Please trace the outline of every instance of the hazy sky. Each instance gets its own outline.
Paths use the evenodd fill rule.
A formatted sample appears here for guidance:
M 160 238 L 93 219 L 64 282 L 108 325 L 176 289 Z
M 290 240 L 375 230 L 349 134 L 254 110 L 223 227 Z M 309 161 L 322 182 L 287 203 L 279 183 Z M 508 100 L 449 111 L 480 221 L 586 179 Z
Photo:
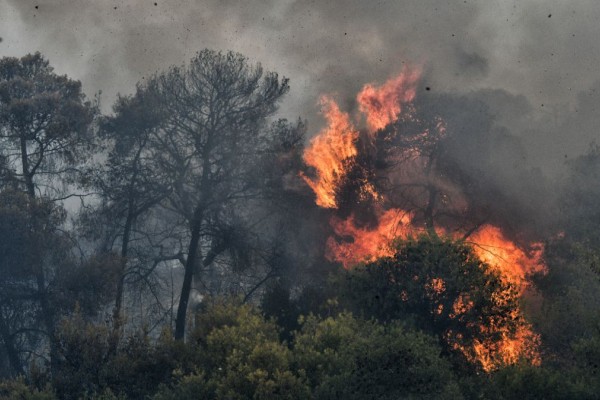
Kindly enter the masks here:
M 40 50 L 60 72 L 81 80 L 88 96 L 101 89 L 104 106 L 108 110 L 117 92 L 130 93 L 136 81 L 170 65 L 183 63 L 204 47 L 236 50 L 291 79 L 292 90 L 281 111 L 292 119 L 299 115 L 318 122 L 316 101 L 320 93 L 336 93 L 343 106 L 353 107 L 354 94 L 364 83 L 383 81 L 401 69 L 405 62 L 424 66 L 426 83 L 433 91 L 460 94 L 476 94 L 479 89 L 499 89 L 495 95 L 486 94 L 501 120 L 526 143 L 543 141 L 549 158 L 565 150 L 570 155 L 583 151 L 594 138 L 599 123 L 600 77 L 600 3 L 596 0 L 481 0 L 308 1 L 278 0 L 251 1 L 207 0 L 0 0 L 0 56 L 17 56 Z M 536 158 L 547 157 L 542 151 Z M 513 116 L 516 107 L 521 115 Z

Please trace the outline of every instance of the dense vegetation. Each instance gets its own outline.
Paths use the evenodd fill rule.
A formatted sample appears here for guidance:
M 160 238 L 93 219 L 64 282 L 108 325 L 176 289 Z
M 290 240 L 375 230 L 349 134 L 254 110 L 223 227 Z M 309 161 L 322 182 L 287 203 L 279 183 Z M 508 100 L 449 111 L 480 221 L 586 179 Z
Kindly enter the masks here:
M 0 398 L 12 399 L 590 399 L 600 398 L 600 251 L 598 185 L 600 153 L 596 148 L 570 163 L 571 180 L 560 195 L 561 217 L 538 224 L 551 232 L 543 236 L 548 273 L 533 276 L 529 296 L 498 299 L 498 294 L 517 291 L 477 257 L 467 242 L 436 235 L 433 204 L 426 213 L 424 234 L 395 242 L 392 255 L 346 270 L 324 258 L 326 237 L 331 233 L 322 221 L 331 215 L 317 207 L 300 177 L 306 122 L 275 119 L 277 106 L 289 89 L 287 80 L 250 63 L 243 55 L 203 50 L 184 66 L 171 68 L 138 84 L 135 95 L 118 97 L 110 114 L 103 116 L 98 99 L 87 101 L 78 82 L 56 74 L 41 54 L 0 60 L 0 376 Z M 540 366 L 527 359 L 487 371 L 470 351 L 474 343 L 492 344 L 523 327 L 526 318 L 540 337 Z M 474 198 L 483 198 L 482 184 L 451 163 L 440 141 L 421 144 L 430 156 L 447 160 L 435 167 L 453 171 L 454 180 L 471 188 Z M 494 325 L 494 330 L 477 329 L 482 324 Z M 470 302 L 458 313 L 455 305 Z M 502 213 L 488 218 L 502 220 Z M 477 213 L 490 214 L 483 206 Z

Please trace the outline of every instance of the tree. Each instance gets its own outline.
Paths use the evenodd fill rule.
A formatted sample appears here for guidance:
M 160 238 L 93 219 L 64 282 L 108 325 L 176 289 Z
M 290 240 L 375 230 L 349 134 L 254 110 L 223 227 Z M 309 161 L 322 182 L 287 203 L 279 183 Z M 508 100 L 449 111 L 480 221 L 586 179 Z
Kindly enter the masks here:
M 11 177 L 11 184 L 26 193 L 31 203 L 35 203 L 35 199 L 41 195 L 55 197 L 63 192 L 60 186 L 68 183 L 67 177 L 76 171 L 75 166 L 81 159 L 82 152 L 89 144 L 87 136 L 96 111 L 92 104 L 86 101 L 79 82 L 70 80 L 67 76 L 56 75 L 49 63 L 39 52 L 19 58 L 6 57 L 0 60 L 0 152 L 2 156 L 3 177 Z M 50 349 L 53 354 L 53 338 L 55 319 L 55 311 L 52 306 L 48 289 L 48 272 L 44 267 L 45 262 L 42 247 L 31 247 L 31 266 L 37 288 L 37 297 L 46 331 L 50 338 Z M 40 219 L 33 218 L 33 231 L 44 232 L 44 227 Z M 57 185 L 52 183 L 56 179 L 62 179 Z
M 20 185 L 29 196 L 34 197 L 42 193 L 53 197 L 60 193 L 59 187 L 49 185 L 52 179 L 60 178 L 65 179 L 67 175 L 75 171 L 74 166 L 80 159 L 81 153 L 89 144 L 87 135 L 97 109 L 90 103 L 86 101 L 81 89 L 81 83 L 55 74 L 53 69 L 39 52 L 19 58 L 5 57 L 0 62 L 0 133 L 1 151 L 7 167 Z
M 600 177 L 600 146 L 592 144 L 587 153 L 567 162 L 568 172 L 560 198 L 560 214 L 562 218 L 560 229 L 564 229 L 567 241 L 578 242 L 589 252 L 590 263 L 594 264 L 594 258 L 598 258 L 593 249 L 598 248 L 600 241 L 600 233 L 597 228 L 600 217 L 600 211 L 597 200 L 600 193 L 600 188 L 598 184 Z
M 179 391 L 187 385 L 197 384 L 203 380 L 206 392 L 213 393 L 207 398 L 270 399 L 308 399 L 308 389 L 303 379 L 293 369 L 292 351 L 283 343 L 279 341 L 278 328 L 274 322 L 267 320 L 252 306 L 240 304 L 234 300 L 227 301 L 217 300 L 215 304 L 210 304 L 207 309 L 197 315 L 198 322 L 197 327 L 190 335 L 190 343 L 195 345 L 202 356 L 199 370 L 200 376 L 195 380 L 180 383 Z
M 533 359 L 536 355 L 536 336 L 531 333 L 520 310 L 518 291 L 514 285 L 504 282 L 497 273 L 479 259 L 468 245 L 463 242 L 432 236 L 422 236 L 418 238 L 397 242 L 393 256 L 383 258 L 343 273 L 339 281 L 341 289 L 341 300 L 352 309 L 368 318 L 373 317 L 381 321 L 401 320 L 438 337 L 446 352 L 468 360 L 487 370 L 498 367 L 506 362 L 501 344 L 506 340 L 514 340 L 522 347 L 522 356 Z
M 267 150 L 266 129 L 267 118 L 275 112 L 278 101 L 288 90 L 288 79 L 279 79 L 276 73 L 264 73 L 261 65 L 251 66 L 243 55 L 230 52 L 226 53 L 204 50 L 197 54 L 186 67 L 173 67 L 167 72 L 153 77 L 147 84 L 147 89 L 163 102 L 163 109 L 167 117 L 154 139 L 156 163 L 168 176 L 173 190 L 164 205 L 185 219 L 189 235 L 183 280 L 175 327 L 175 339 L 184 339 L 186 316 L 194 275 L 199 269 L 211 266 L 217 257 L 226 251 L 242 248 L 236 242 L 245 237 L 235 234 L 240 215 L 235 208 L 258 194 L 262 178 L 257 167 L 262 154 Z M 238 261 L 244 261 L 246 253 L 233 251 Z
M 55 230 L 63 221 L 65 217 L 64 210 L 48 200 L 32 198 L 26 194 L 18 191 L 5 190 L 0 193 L 0 334 L 13 374 L 22 374 L 24 355 L 40 345 L 39 323 L 45 324 L 47 329 L 53 323 L 45 313 L 50 311 L 54 316 L 57 311 L 53 299 L 52 287 L 56 280 L 56 274 L 52 274 L 52 279 L 47 279 L 47 271 L 60 263 L 68 263 L 68 257 L 65 257 L 67 247 L 63 237 Z M 43 272 L 44 281 L 40 283 L 40 276 Z M 53 335 L 49 329 L 44 333 Z
M 319 319 L 313 316 L 306 318 L 302 328 L 295 339 L 294 350 L 295 362 L 299 370 L 306 374 L 312 393 L 311 398 L 322 399 L 396 399 L 400 398 L 423 399 L 429 398 L 450 399 L 462 398 L 448 361 L 440 357 L 440 349 L 433 338 L 421 333 L 407 331 L 399 324 L 380 325 L 372 321 L 365 321 L 343 312 L 335 318 Z
M 170 193 L 170 187 L 154 161 L 155 157 L 152 140 L 164 118 L 160 101 L 138 84 L 136 95 L 126 97 L 119 97 L 113 108 L 114 114 L 101 119 L 99 135 L 103 142 L 107 157 L 103 164 L 90 166 L 82 181 L 84 185 L 98 190 L 101 201 L 93 213 L 100 216 L 107 234 L 105 247 L 105 251 L 112 251 L 114 242 L 119 242 L 118 251 L 120 258 L 121 270 L 117 281 L 113 312 L 114 328 L 117 333 L 122 325 L 122 308 L 126 276 L 142 265 L 141 259 L 154 266 L 148 259 L 164 261 L 180 257 L 180 252 L 170 252 L 166 257 L 160 245 L 164 236 L 158 239 L 150 223 L 142 224 L 136 228 L 137 222 Z M 135 256 L 130 258 L 130 244 L 136 242 Z M 147 221 L 155 222 L 156 218 L 148 217 Z M 89 227 L 98 234 L 98 227 Z M 83 224 L 91 222 L 84 217 Z M 145 272 L 150 273 L 153 267 L 146 266 L 150 270 Z

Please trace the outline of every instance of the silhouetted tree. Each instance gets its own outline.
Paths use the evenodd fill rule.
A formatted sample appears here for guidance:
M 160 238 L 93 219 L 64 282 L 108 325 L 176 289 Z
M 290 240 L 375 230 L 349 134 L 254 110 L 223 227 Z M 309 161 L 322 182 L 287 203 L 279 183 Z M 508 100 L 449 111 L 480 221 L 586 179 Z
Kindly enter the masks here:
M 152 259 L 165 261 L 171 258 L 175 259 L 181 254 L 169 249 L 170 258 L 155 248 L 160 247 L 160 242 L 151 226 L 155 219 L 149 216 L 143 220 L 150 223 L 138 224 L 141 216 L 149 214 L 152 209 L 169 194 L 170 188 L 162 172 L 155 163 L 156 156 L 152 141 L 160 128 L 164 118 L 161 101 L 153 96 L 139 85 L 136 94 L 128 97 L 119 97 L 113 108 L 114 114 L 101 119 L 99 137 L 107 154 L 106 160 L 98 165 L 92 165 L 84 176 L 83 184 L 98 191 L 101 201 L 93 211 L 99 217 L 104 229 L 88 225 L 87 230 L 93 229 L 95 234 L 105 231 L 105 251 L 112 251 L 116 241 L 121 262 L 121 271 L 117 280 L 113 314 L 115 332 L 119 331 L 122 324 L 122 308 L 126 276 L 135 272 L 142 273 L 150 273 L 153 265 Z M 130 245 L 135 240 L 135 255 L 130 258 Z M 84 218 L 82 222 L 89 225 L 89 218 Z M 139 266 L 147 271 L 135 271 Z
M 80 83 L 54 73 L 53 69 L 39 52 L 19 58 L 6 57 L 0 60 L 0 150 L 4 177 L 9 176 L 12 184 L 28 195 L 30 204 L 34 204 L 40 195 L 53 198 L 64 195 L 63 191 L 81 158 L 82 153 L 90 144 L 88 133 L 96 111 L 92 104 L 85 101 Z M 48 285 L 48 275 L 53 274 L 45 267 L 44 246 L 30 246 L 28 250 L 31 257 L 29 267 L 34 275 L 38 301 L 41 308 L 41 316 L 50 339 L 50 346 L 52 354 L 56 310 L 52 307 Z M 32 215 L 33 231 L 44 232 L 47 228 L 42 219 Z
M 54 196 L 61 193 L 58 186 L 49 186 L 52 179 L 63 179 L 58 185 L 66 183 L 67 176 L 75 170 L 74 166 L 80 161 L 81 152 L 90 144 L 88 133 L 96 111 L 90 102 L 86 102 L 85 97 L 81 91 L 81 83 L 54 73 L 53 69 L 39 52 L 19 58 L 6 57 L 0 60 L 0 134 L 1 150 L 6 166 L 29 196 L 34 197 L 39 194 Z
M 251 66 L 243 55 L 230 52 L 226 53 L 203 50 L 185 67 L 175 67 L 150 79 L 147 85 L 148 90 L 163 101 L 162 109 L 167 117 L 154 141 L 157 165 L 168 175 L 173 189 L 166 203 L 168 208 L 184 218 L 190 235 L 183 282 L 176 319 L 175 337 L 180 340 L 184 336 L 186 316 L 194 274 L 200 268 L 210 266 L 218 256 L 228 249 L 242 249 L 233 253 L 242 263 L 247 255 L 237 241 L 245 238 L 236 234 L 235 209 L 239 203 L 257 195 L 262 179 L 257 168 L 262 153 L 267 150 L 267 118 L 275 112 L 277 103 L 288 90 L 287 78 L 280 80 L 275 73 L 264 73 L 261 65 Z

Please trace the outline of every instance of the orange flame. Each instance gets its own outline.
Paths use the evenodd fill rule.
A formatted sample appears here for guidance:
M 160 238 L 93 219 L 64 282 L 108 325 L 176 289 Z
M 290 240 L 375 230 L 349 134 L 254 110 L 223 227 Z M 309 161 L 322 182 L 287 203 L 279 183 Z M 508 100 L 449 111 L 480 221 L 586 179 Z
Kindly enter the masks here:
M 392 240 L 396 237 L 405 237 L 415 230 L 410 226 L 411 218 L 409 214 L 397 209 L 392 209 L 383 213 L 378 220 L 378 225 L 375 229 L 361 228 L 356 226 L 353 217 L 343 220 L 334 217 L 330 222 L 336 235 L 342 237 L 350 237 L 354 240 L 351 242 L 338 242 L 334 237 L 330 237 L 327 242 L 327 247 L 328 251 L 326 257 L 331 261 L 341 262 L 344 267 L 348 268 L 359 263 L 373 261 L 378 258 L 393 255 L 393 251 L 390 245 Z
M 315 170 L 315 179 L 302 175 L 302 177 L 315 193 L 317 205 L 326 208 L 337 208 L 336 192 L 358 153 L 357 145 L 358 131 L 352 123 L 348 114 L 341 111 L 335 101 L 328 97 L 322 97 L 321 102 L 327 125 L 311 142 L 304 154 L 304 162 Z M 369 262 L 381 257 L 394 255 L 390 242 L 395 238 L 405 238 L 421 231 L 413 225 L 411 213 L 399 209 L 379 210 L 377 226 L 370 228 L 357 226 L 353 216 L 343 220 L 333 216 L 330 222 L 336 237 L 330 237 L 327 242 L 327 259 L 339 262 L 347 269 L 361 262 Z M 522 296 L 527 287 L 527 275 L 536 272 L 544 272 L 546 268 L 542 259 L 543 245 L 539 243 L 530 244 L 531 251 L 527 252 L 505 237 L 500 228 L 490 225 L 483 225 L 469 239 L 477 256 L 499 275 L 504 282 L 514 285 Z M 521 321 L 516 332 L 509 332 L 507 328 L 491 323 L 477 327 L 483 332 L 494 333 L 495 340 L 483 343 L 475 342 L 471 348 L 458 348 L 471 362 L 478 362 L 485 371 L 490 371 L 502 364 L 513 364 L 523 357 L 535 365 L 539 365 L 539 336 L 533 332 L 531 325 L 523 319 L 521 310 L 514 310 L 515 315 L 506 316 Z M 401 74 L 378 87 L 371 84 L 365 85 L 357 97 L 360 112 L 364 115 L 369 132 L 373 134 L 398 118 L 404 107 L 411 107 L 416 94 L 416 87 L 421 74 L 419 69 L 405 69 Z M 457 318 L 470 310 L 474 303 L 467 298 L 459 297 L 452 307 L 450 318 Z M 380 200 L 381 196 L 370 182 L 364 182 L 360 188 L 364 196 Z M 444 290 L 444 282 L 440 280 L 429 283 L 431 293 Z M 494 300 L 501 303 L 515 293 L 496 293 Z M 446 130 L 443 121 L 438 120 L 437 127 L 442 133 Z M 438 235 L 449 235 L 447 231 L 436 227 Z M 420 158 L 419 152 L 413 152 L 413 158 Z
M 382 214 L 376 227 L 371 229 L 357 227 L 352 217 L 346 220 L 332 219 L 331 224 L 337 236 L 343 238 L 352 237 L 352 241 L 339 241 L 332 237 L 327 241 L 328 252 L 326 256 L 332 261 L 340 262 L 347 269 L 359 263 L 373 261 L 379 258 L 393 255 L 391 241 L 395 238 L 406 238 L 420 231 L 411 225 L 411 218 L 409 214 L 397 209 L 389 209 Z M 503 283 L 513 283 L 522 295 L 527 286 L 527 274 L 546 271 L 546 267 L 541 258 L 543 251 L 543 244 L 534 243 L 534 249 L 530 255 L 504 236 L 499 228 L 489 225 L 484 225 L 470 237 L 475 254 L 493 270 L 498 272 Z M 506 316 L 510 319 L 523 321 L 518 325 L 516 332 L 509 332 L 506 327 L 492 324 L 478 327 L 483 332 L 494 333 L 495 341 L 475 342 L 472 348 L 462 348 L 455 342 L 455 349 L 459 350 L 472 362 L 477 362 L 488 372 L 504 364 L 514 364 L 524 357 L 534 365 L 540 365 L 541 359 L 538 351 L 540 340 L 539 335 L 533 332 L 531 325 L 522 319 L 521 310 L 514 310 L 514 315 Z M 453 306 L 453 312 L 449 317 L 456 318 L 470 310 L 473 305 L 472 301 L 459 297 Z M 426 289 L 439 293 L 443 288 L 444 282 L 433 280 Z M 515 296 L 510 293 L 497 293 L 493 300 L 500 304 L 506 302 L 508 296 Z M 441 229 L 437 229 L 438 234 L 444 235 L 448 234 Z
M 408 103 L 413 101 L 416 94 L 416 87 L 421 74 L 420 70 L 416 69 L 406 69 L 395 78 L 389 80 L 377 88 L 371 84 L 365 85 L 357 97 L 360 111 L 366 115 L 367 126 L 372 133 L 385 127 L 400 115 L 402 103 Z
M 515 364 L 522 359 L 526 359 L 533 365 L 537 366 L 541 365 L 541 358 L 538 350 L 540 343 L 540 336 L 534 333 L 530 324 L 524 322 L 515 333 L 510 333 L 505 330 L 494 330 L 495 333 L 500 333 L 502 339 L 482 343 L 476 340 L 473 346 L 473 352 L 464 348 L 463 352 L 471 362 L 480 362 L 484 371 L 489 372 L 501 365 L 510 365 Z
M 316 171 L 317 176 L 314 180 L 302 174 L 302 177 L 315 193 L 317 205 L 326 208 L 337 208 L 336 190 L 342 177 L 346 172 L 345 162 L 357 155 L 357 149 L 355 143 L 358 137 L 358 133 L 350 121 L 349 115 L 341 111 L 335 101 L 328 97 L 322 97 L 320 102 L 323 108 L 323 112 L 328 124 L 319 134 L 312 139 L 310 145 L 304 152 L 304 160 L 307 165 L 313 167 Z
M 527 275 L 535 273 L 543 273 L 547 270 L 542 258 L 544 247 L 542 243 L 533 243 L 529 246 L 533 249 L 528 254 L 514 243 L 506 238 L 499 228 L 489 225 L 484 225 L 480 229 L 470 236 L 469 240 L 472 245 L 475 252 L 479 258 L 501 274 L 505 280 L 516 285 L 523 292 L 527 284 Z

